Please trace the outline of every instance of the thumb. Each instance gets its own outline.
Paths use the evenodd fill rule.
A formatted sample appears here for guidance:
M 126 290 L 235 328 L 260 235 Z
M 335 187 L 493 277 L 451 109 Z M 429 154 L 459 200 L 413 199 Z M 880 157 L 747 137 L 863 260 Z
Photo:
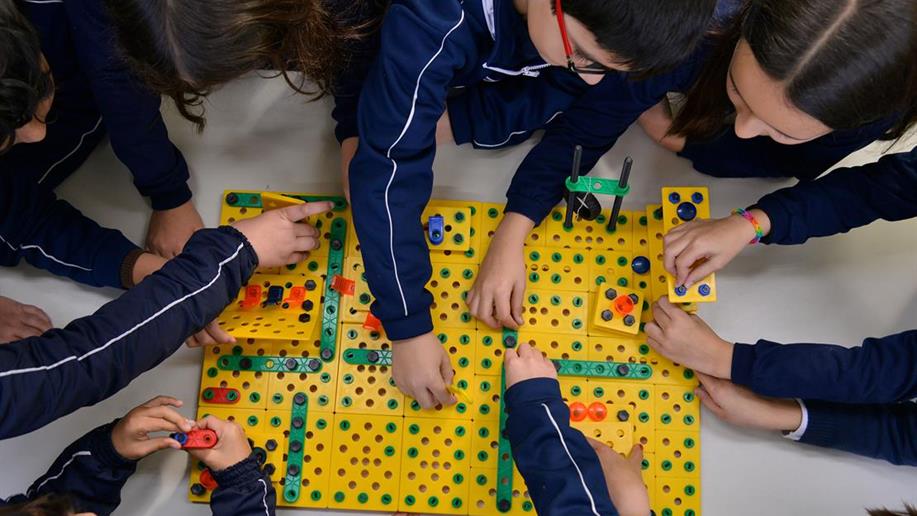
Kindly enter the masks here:
M 138 452 L 142 454 L 142 458 L 161 450 L 168 448 L 181 449 L 181 445 L 176 440 L 169 437 L 160 437 L 158 438 L 153 438 L 137 443 Z
M 686 288 L 691 286 L 696 282 L 717 271 L 720 267 L 711 260 L 706 260 L 699 264 L 688 272 L 688 273 L 683 284 Z
M 643 447 L 639 444 L 635 444 L 632 448 L 627 458 L 628 462 L 632 465 L 635 466 L 638 470 L 642 468 L 642 462 L 644 457 L 643 452 Z
M 710 395 L 708 391 L 702 387 L 700 387 L 695 390 L 696 397 L 701 401 L 702 405 L 715 414 L 719 418 L 723 418 L 724 410 Z
M 309 202 L 299 205 L 287 207 L 280 210 L 282 215 L 289 220 L 297 222 L 305 219 L 311 216 L 326 212 L 332 209 L 333 203 L 325 201 L 321 202 Z
M 523 310 L 524 284 L 521 286 L 517 285 L 511 292 L 511 311 L 514 321 L 520 326 L 524 325 L 524 320 L 522 316 Z

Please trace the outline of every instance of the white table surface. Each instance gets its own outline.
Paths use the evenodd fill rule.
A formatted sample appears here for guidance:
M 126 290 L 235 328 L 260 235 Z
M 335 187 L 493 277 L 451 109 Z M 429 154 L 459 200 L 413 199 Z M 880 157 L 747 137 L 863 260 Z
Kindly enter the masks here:
M 750 248 L 718 277 L 719 303 L 703 307 L 700 313 L 724 338 L 748 342 L 762 337 L 784 342 L 805 341 L 857 345 L 864 337 L 886 335 L 913 328 L 917 311 L 917 220 L 894 223 L 879 222 L 845 235 L 811 241 L 804 246 Z M 252 77 L 232 84 L 212 96 L 208 104 L 208 127 L 200 136 L 164 102 L 170 133 L 190 164 L 195 202 L 208 226 L 217 224 L 221 192 L 228 188 L 339 193 L 338 152 L 332 133 L 329 101 L 310 103 L 290 94 L 281 80 Z M 898 506 L 905 500 L 917 504 L 917 470 L 794 443 L 776 436 L 730 428 L 705 411 L 702 427 L 702 497 L 704 513 L 709 516 L 758 515 L 864 515 L 863 507 Z M 186 414 L 193 417 L 202 351 L 184 348 L 108 400 L 81 410 L 28 435 L 0 442 L 0 497 L 24 491 L 34 478 L 42 474 L 63 448 L 86 431 L 123 414 L 160 392 L 187 400 Z M 662 185 L 710 185 L 713 216 L 724 216 L 734 207 L 747 205 L 765 193 L 789 183 L 763 180 L 719 180 L 695 173 L 688 162 L 658 148 L 634 126 L 596 168 L 598 174 L 615 178 L 625 154 L 633 156 L 632 193 L 623 206 L 631 210 L 659 200 Z M 131 185 L 131 177 L 105 144 L 96 151 L 85 166 L 60 188 L 58 194 L 103 225 L 119 228 L 136 242 L 143 242 L 149 208 Z M 433 197 L 501 202 L 512 173 L 533 143 L 528 143 L 507 151 L 475 151 L 471 147 L 439 146 Z M 166 451 L 144 460 L 125 488 L 118 515 L 209 514 L 207 506 L 187 503 L 188 461 L 183 453 Z M 116 290 L 85 287 L 24 265 L 13 269 L 0 269 L 0 289 L 4 295 L 43 307 L 59 327 L 89 313 L 119 294 Z M 340 514 L 334 511 L 296 511 L 286 508 L 283 513 Z M 859 160 L 873 159 L 867 151 Z

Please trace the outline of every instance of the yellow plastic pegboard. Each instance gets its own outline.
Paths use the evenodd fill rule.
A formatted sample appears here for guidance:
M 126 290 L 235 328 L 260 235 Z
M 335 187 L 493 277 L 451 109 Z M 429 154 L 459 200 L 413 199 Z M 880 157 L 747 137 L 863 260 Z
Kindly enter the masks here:
M 694 220 L 710 218 L 709 191 L 703 187 L 680 187 L 678 188 L 662 188 L 662 195 L 663 225 L 666 233 L 680 224 Z M 666 271 L 669 299 L 673 302 L 711 302 L 716 301 L 716 294 L 715 275 L 710 275 L 701 279 L 689 288 L 677 285 L 674 277 Z
M 586 419 L 586 420 L 571 422 L 571 426 L 581 432 L 586 436 L 606 444 L 617 452 L 625 455 L 629 453 L 633 445 L 633 425 L 625 422 L 619 422 L 605 421 L 597 422 Z
M 499 447 L 499 418 L 493 418 L 487 419 L 479 418 L 473 421 L 471 440 L 471 449 L 470 462 L 472 468 L 492 468 L 496 469 L 498 463 Z
M 474 331 L 446 328 L 435 328 L 434 333 L 449 355 L 453 368 L 455 372 L 451 388 L 457 400 L 456 404 L 449 406 L 438 406 L 432 409 L 422 409 L 415 400 L 407 400 L 405 408 L 405 416 L 427 417 L 460 419 L 469 421 L 475 412 L 474 399 L 474 379 L 475 335 Z
M 670 516 L 697 516 L 701 514 L 700 508 L 701 502 L 701 491 L 699 478 L 657 477 L 655 488 L 651 497 L 651 506 L 656 514 Z
M 601 335 L 589 335 L 587 359 L 594 361 L 606 361 L 636 363 L 648 363 L 651 350 L 646 343 L 646 339 L 641 334 L 633 336 L 625 335 L 605 334 Z
M 500 402 L 500 376 L 485 376 L 476 374 L 473 379 L 472 392 L 474 407 L 473 419 L 477 422 L 485 421 L 494 422 L 499 420 Z M 493 441 L 496 442 L 496 435 L 492 435 Z
M 332 449 L 330 506 L 334 508 L 363 510 L 392 511 L 397 507 L 398 502 L 403 424 L 401 418 L 337 413 L 334 420 L 334 443 Z
M 424 227 L 427 244 L 432 252 L 453 251 L 465 252 L 470 248 L 471 210 L 467 207 L 456 207 L 429 205 L 424 211 L 421 220 Z M 442 221 L 442 234 L 438 235 L 439 244 L 432 240 L 430 225 L 431 218 L 440 217 Z
M 527 293 L 523 305 L 523 318 L 528 327 L 537 332 L 543 332 L 586 335 L 588 294 L 558 291 L 529 289 Z
M 344 272 L 343 277 L 354 282 L 354 293 L 351 295 L 341 295 L 341 320 L 345 323 L 357 323 L 362 324 L 366 319 L 366 315 L 370 312 L 370 307 L 374 299 L 369 289 L 365 276 L 365 269 L 360 255 L 346 257 L 344 264 Z
M 561 248 L 531 247 L 525 249 L 525 258 L 527 289 L 540 289 L 574 291 L 582 291 L 588 288 L 589 268 L 588 251 Z
M 655 449 L 656 467 L 655 473 L 657 477 L 662 476 L 678 476 L 685 477 L 689 476 L 700 477 L 700 433 L 698 429 L 694 431 L 669 431 L 656 435 Z
M 661 433 L 667 433 L 673 431 L 695 431 L 699 430 L 700 403 L 693 391 L 693 387 L 676 385 L 658 385 L 655 391 L 655 400 L 654 405 L 657 421 L 657 436 Z
M 264 394 L 267 390 L 268 380 L 267 373 L 243 371 L 236 372 L 219 368 L 218 363 L 219 357 L 228 354 L 255 355 L 268 353 L 273 347 L 273 342 L 268 340 L 240 339 L 236 344 L 204 346 L 203 351 L 204 356 L 202 370 L 198 403 L 200 407 L 217 407 L 245 409 L 267 409 L 267 400 Z
M 596 328 L 623 333 L 636 335 L 640 330 L 641 316 L 645 301 L 645 296 L 641 291 L 620 287 L 603 285 L 595 295 L 595 305 L 593 309 L 593 324 Z
M 535 509 L 532 501 L 521 474 L 514 467 L 512 498 L 512 504 L 509 511 L 503 513 L 495 512 L 496 500 L 497 472 L 496 468 L 472 468 L 470 472 L 471 484 L 469 496 L 471 502 L 468 514 L 474 515 L 487 516 L 495 514 L 506 514 L 515 516 L 522 515 L 535 515 Z
M 504 205 L 495 203 L 482 203 L 481 209 L 482 209 L 481 221 L 483 245 L 485 253 L 491 240 L 504 216 Z M 545 224 L 543 223 L 534 228 L 529 234 L 525 241 L 525 246 L 543 246 L 545 235 Z
M 545 224 L 545 245 L 552 247 L 565 247 L 583 249 L 604 249 L 631 250 L 633 246 L 633 212 L 622 210 L 619 215 L 616 229 L 610 232 L 607 228 L 607 219 L 610 215 L 610 209 L 604 210 L 594 221 L 574 220 L 572 228 L 564 228 L 564 208 L 555 208 L 547 218 Z
M 656 412 L 655 403 L 656 385 L 643 382 L 620 381 L 590 378 L 560 378 L 560 382 L 562 397 L 568 405 L 578 401 L 588 407 L 597 401 L 606 407 L 608 423 L 629 423 L 632 427 L 632 444 L 642 444 L 646 453 L 653 453 L 655 444 Z M 615 451 L 625 454 L 629 452 L 629 448 Z
M 445 327 L 453 327 L 474 330 L 476 322 L 470 313 L 466 303 L 467 292 L 471 289 L 478 270 L 477 265 L 443 263 L 434 263 L 431 279 L 427 284 L 427 288 L 433 296 L 433 303 L 431 307 L 431 314 L 435 325 Z
M 469 503 L 469 485 L 470 461 L 469 454 L 472 427 L 469 421 L 405 417 L 401 462 L 399 510 L 409 512 L 435 512 L 439 514 L 467 514 Z
M 265 275 L 253 276 L 237 297 L 218 318 L 219 325 L 232 336 L 239 338 L 299 339 L 311 335 L 320 316 L 320 305 L 322 282 L 296 275 Z

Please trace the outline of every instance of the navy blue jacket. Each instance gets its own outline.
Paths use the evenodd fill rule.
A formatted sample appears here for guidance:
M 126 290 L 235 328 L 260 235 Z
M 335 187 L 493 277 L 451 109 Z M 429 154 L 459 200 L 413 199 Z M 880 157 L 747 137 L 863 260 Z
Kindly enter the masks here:
M 514 9 L 511 0 L 494 0 L 492 17 L 484 11 L 484 0 L 447 0 L 432 2 L 421 0 L 397 0 L 389 7 L 381 32 L 381 50 L 365 81 L 373 87 L 364 89 L 359 102 L 358 125 L 361 142 L 350 168 L 351 196 L 357 233 L 362 247 L 369 286 L 377 300 L 371 310 L 381 319 L 389 337 L 398 340 L 433 331 L 429 309 L 432 299 L 424 287 L 432 271 L 420 219 L 432 189 L 436 123 L 444 111 L 449 89 L 518 76 L 536 77 L 548 66 L 541 58 L 529 39 L 525 21 Z
M 760 199 L 754 206 L 766 212 L 771 223 L 771 231 L 762 241 L 769 244 L 801 244 L 809 238 L 833 235 L 866 225 L 878 219 L 897 221 L 917 216 L 917 146 L 908 152 L 885 155 L 877 162 L 860 166 L 838 169 L 814 181 L 801 183 L 769 194 Z
M 38 337 L 32 337 L 0 346 L 0 415 L 0 440 L 28 433 L 78 409 L 104 400 L 123 388 L 136 377 L 156 366 L 177 350 L 188 337 L 216 318 L 233 299 L 257 266 L 257 256 L 243 235 L 231 227 L 200 230 L 194 234 L 181 254 L 167 263 L 164 267 L 118 298 L 108 303 L 91 315 L 74 321 L 62 329 L 53 329 Z
M 94 429 L 67 447 L 55 461 L 46 473 L 37 479 L 25 493 L 11 496 L 4 500 L 0 498 L 0 507 L 15 505 L 28 502 L 49 494 L 68 495 L 77 512 L 90 512 L 103 516 L 111 514 L 121 502 L 121 489 L 136 469 L 136 461 L 125 459 L 119 455 L 112 444 L 111 433 L 116 421 Z M 261 515 L 274 514 L 275 502 L 275 492 L 268 477 L 261 472 L 254 455 L 223 471 L 214 471 L 213 475 L 219 486 L 214 492 L 211 499 L 211 508 L 214 515 Z
M 48 119 L 71 125 L 82 125 L 97 130 L 100 123 L 107 129 L 114 152 L 133 174 L 135 186 L 142 195 L 149 197 L 154 209 L 161 210 L 177 207 L 192 198 L 187 182 L 189 176 L 187 164 L 179 151 L 171 142 L 159 111 L 160 97 L 144 87 L 130 72 L 125 62 L 118 57 L 112 23 L 100 0 L 69 0 L 62 2 L 46 2 L 19 0 L 18 4 L 40 35 L 43 53 L 49 64 L 55 81 L 55 98 Z
M 570 515 L 616 516 L 618 513 L 610 498 L 605 477 L 597 455 L 581 432 L 570 427 L 569 409 L 562 399 L 558 380 L 546 378 L 536 378 L 520 382 L 506 390 L 504 403 L 507 412 L 506 435 L 510 442 L 514 461 L 525 482 L 538 514 L 547 516 Z
M 734 383 L 745 386 L 763 396 L 802 399 L 807 413 L 805 429 L 800 441 L 882 459 L 897 464 L 917 465 L 917 403 L 907 401 L 917 397 L 917 330 L 912 330 L 881 338 L 867 338 L 860 347 L 849 348 L 823 344 L 797 344 L 783 345 L 761 339 L 754 345 L 736 344 L 734 348 L 731 376 Z

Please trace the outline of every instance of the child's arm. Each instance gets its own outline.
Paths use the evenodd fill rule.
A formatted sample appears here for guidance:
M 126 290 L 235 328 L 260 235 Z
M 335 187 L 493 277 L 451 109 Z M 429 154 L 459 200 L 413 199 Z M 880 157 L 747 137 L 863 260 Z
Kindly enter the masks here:
M 36 184 L 31 174 L 15 169 L 0 174 L 0 257 L 5 265 L 13 265 L 24 259 L 35 266 L 89 285 L 125 288 L 121 272 L 130 255 L 139 252 L 139 248 L 125 237 L 120 231 L 101 227 L 72 206 Z
M 63 329 L 52 330 L 43 335 L 0 346 L 0 415 L 0 439 L 27 433 L 84 406 L 96 403 L 114 394 L 137 376 L 154 367 L 177 350 L 184 340 L 215 318 L 235 296 L 258 264 L 269 267 L 301 261 L 307 251 L 316 247 L 316 229 L 296 221 L 331 208 L 329 203 L 311 203 L 271 211 L 257 217 L 236 222 L 233 227 L 202 230 L 194 235 L 182 254 L 169 262 L 160 270 L 117 299 L 106 304 L 93 315 L 76 320 Z
M 569 426 L 569 410 L 563 402 L 553 365 L 536 350 L 527 344 L 521 344 L 517 350 L 507 349 L 505 361 L 506 389 L 504 402 L 508 415 L 506 433 L 512 448 L 513 459 L 525 480 L 537 512 L 546 515 L 618 515 L 617 511 L 611 501 L 606 481 L 598 456 L 584 436 Z
M 212 512 L 215 516 L 228 515 L 239 516 L 252 515 L 265 516 L 275 514 L 276 494 L 268 474 L 262 471 L 261 466 L 252 451 L 244 431 L 240 425 L 211 416 L 208 416 L 196 423 L 200 429 L 210 428 L 217 433 L 218 441 L 214 447 L 207 449 L 190 449 L 189 453 L 206 464 L 210 469 L 218 486 L 212 495 L 210 503 Z
M 885 337 L 864 339 L 862 346 L 849 348 L 831 344 L 781 344 L 760 339 L 756 344 L 732 344 L 722 339 L 696 315 L 688 314 L 663 297 L 654 306 L 655 321 L 646 325 L 648 344 L 660 353 L 675 362 L 705 374 L 731 380 L 750 389 L 760 395 L 782 398 L 799 398 L 851 403 L 892 403 L 917 397 L 917 377 L 914 373 L 914 366 L 917 362 L 917 329 Z
M 121 503 L 120 494 L 123 486 L 136 469 L 136 461 L 157 451 L 167 448 L 179 448 L 179 443 L 168 437 L 151 437 L 150 433 L 188 431 L 193 425 L 172 407 L 180 407 L 182 402 L 174 398 L 159 396 L 135 408 L 122 418 L 96 428 L 69 446 L 52 465 L 47 473 L 34 482 L 25 494 L 13 496 L 4 503 L 22 503 L 51 493 L 70 496 L 76 513 L 90 512 L 100 515 L 110 514 Z

